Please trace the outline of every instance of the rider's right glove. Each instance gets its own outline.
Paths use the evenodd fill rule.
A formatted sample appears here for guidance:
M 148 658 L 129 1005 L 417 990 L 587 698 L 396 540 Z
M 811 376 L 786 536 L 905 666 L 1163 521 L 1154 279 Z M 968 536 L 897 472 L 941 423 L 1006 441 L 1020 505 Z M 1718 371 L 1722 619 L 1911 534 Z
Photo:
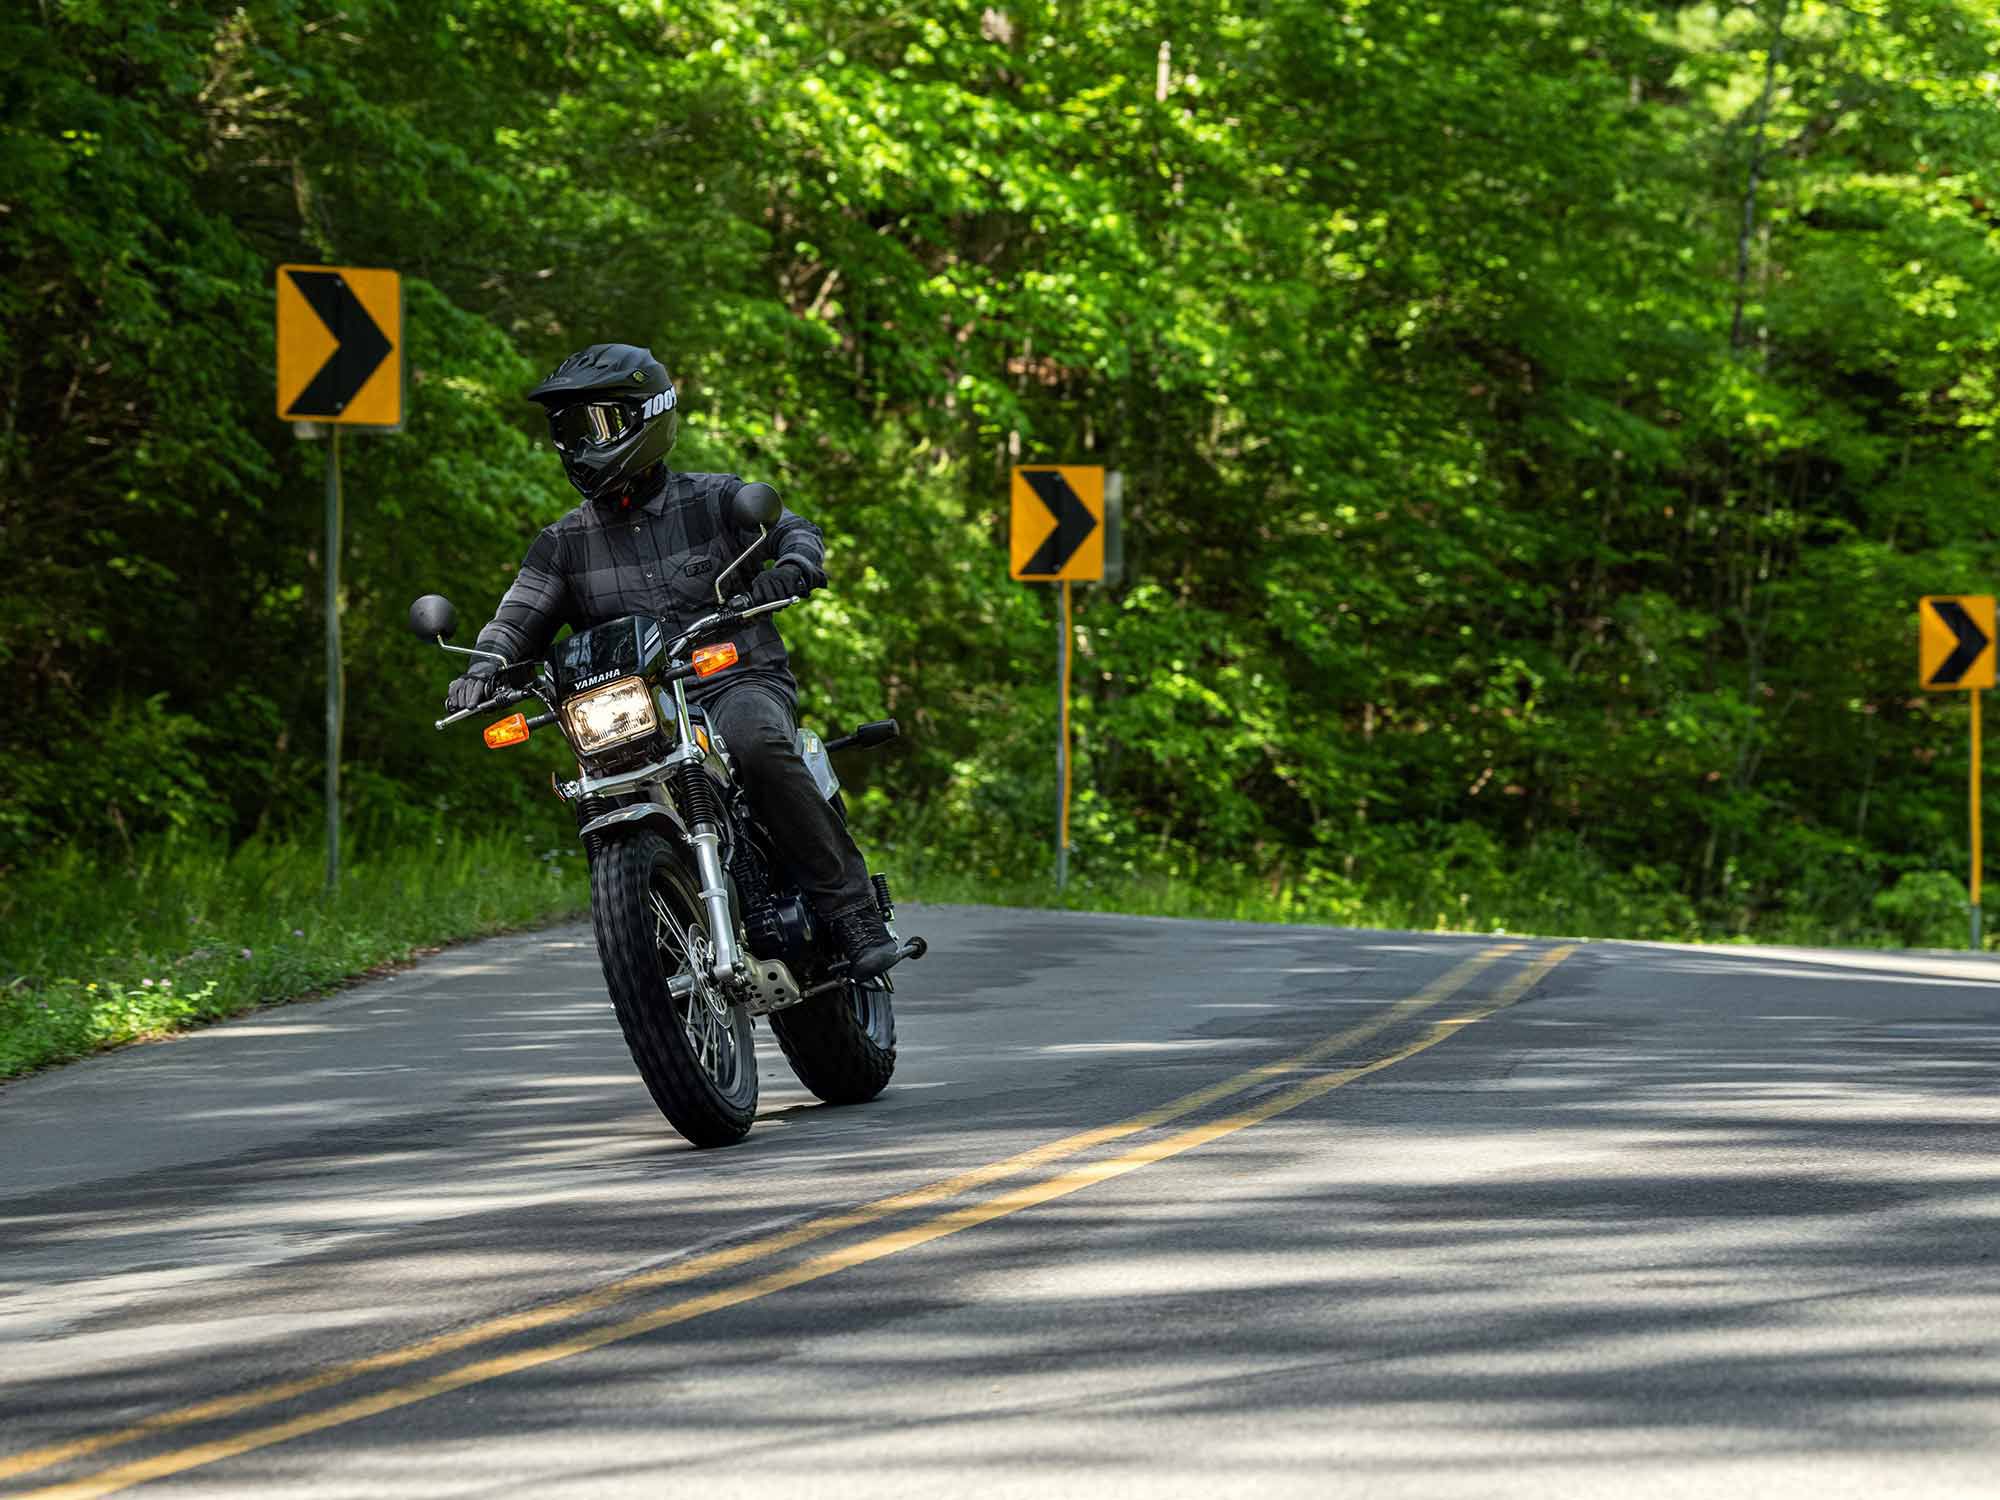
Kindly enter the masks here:
M 492 680 L 495 674 L 492 669 L 480 670 L 483 663 L 476 665 L 449 685 L 445 698 L 446 707 L 453 713 L 476 707 L 490 695 Z

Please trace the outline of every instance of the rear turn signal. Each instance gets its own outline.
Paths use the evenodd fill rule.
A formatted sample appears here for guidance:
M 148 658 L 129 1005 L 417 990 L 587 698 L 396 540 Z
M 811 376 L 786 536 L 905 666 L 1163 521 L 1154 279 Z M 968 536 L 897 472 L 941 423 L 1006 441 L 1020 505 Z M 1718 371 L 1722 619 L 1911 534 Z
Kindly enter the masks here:
M 705 678 L 733 665 L 739 660 L 738 647 L 733 643 L 721 643 L 698 648 L 693 654 L 692 661 L 697 676 Z
M 517 712 L 486 727 L 482 734 L 488 748 L 503 748 L 524 742 L 531 737 L 524 713 Z

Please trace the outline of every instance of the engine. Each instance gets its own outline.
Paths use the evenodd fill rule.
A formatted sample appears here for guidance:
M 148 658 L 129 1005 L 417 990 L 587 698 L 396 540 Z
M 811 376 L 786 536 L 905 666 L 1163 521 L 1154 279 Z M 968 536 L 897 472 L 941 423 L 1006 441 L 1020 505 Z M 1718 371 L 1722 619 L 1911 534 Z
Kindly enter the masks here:
M 741 902 L 743 921 L 751 952 L 758 957 L 781 960 L 797 972 L 807 965 L 813 953 L 816 935 L 815 920 L 807 901 L 795 891 L 774 892 L 768 858 L 750 837 L 737 838 L 730 869 Z

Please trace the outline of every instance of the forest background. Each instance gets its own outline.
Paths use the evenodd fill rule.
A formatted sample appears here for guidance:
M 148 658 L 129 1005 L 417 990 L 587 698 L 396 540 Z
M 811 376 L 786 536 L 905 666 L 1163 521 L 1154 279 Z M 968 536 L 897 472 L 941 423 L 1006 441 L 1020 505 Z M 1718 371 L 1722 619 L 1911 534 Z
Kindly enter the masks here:
M 686 418 L 675 464 L 768 479 L 828 532 L 833 589 L 787 619 L 811 723 L 897 715 L 907 732 L 894 752 L 843 766 L 872 850 L 923 895 L 1043 886 L 1054 809 L 1054 591 L 1007 578 L 1006 472 L 1013 461 L 1103 462 L 1126 473 L 1124 581 L 1078 592 L 1076 900 L 1319 919 L 1651 936 L 1962 942 L 1967 858 L 1965 701 L 1916 691 L 1913 611 L 1919 594 L 1994 590 L 1993 451 L 2000 400 L 2000 5 L 1981 0 L 1494 4 L 1486 0 L 799 0 L 793 2 L 33 0 L 0 18 L 0 672 L 10 709 L 0 728 L 0 986 L 46 996 L 236 869 L 239 903 L 275 902 L 287 848 L 316 873 L 321 782 L 320 446 L 273 415 L 273 272 L 280 261 L 392 266 L 406 276 L 408 428 L 345 444 L 346 815 L 361 869 L 398 867 L 417 905 L 540 864 L 573 904 L 582 884 L 548 780 L 559 744 L 499 754 L 430 727 L 451 665 L 405 633 L 407 601 L 437 588 L 483 619 L 536 531 L 574 503 L 522 391 L 574 347 L 605 339 L 651 344 L 679 380 Z M 162 972 L 235 942 L 215 910 L 188 910 L 210 947 L 140 946 Z

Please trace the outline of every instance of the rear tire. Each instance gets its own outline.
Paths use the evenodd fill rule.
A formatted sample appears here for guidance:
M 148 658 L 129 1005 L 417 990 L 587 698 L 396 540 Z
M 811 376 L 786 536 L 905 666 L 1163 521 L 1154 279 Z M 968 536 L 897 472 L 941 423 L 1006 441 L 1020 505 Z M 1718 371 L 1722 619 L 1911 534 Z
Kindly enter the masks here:
M 657 1106 L 674 1128 L 698 1148 L 732 1144 L 748 1133 L 757 1109 L 758 1081 L 749 1016 L 722 998 L 705 970 L 712 950 L 705 910 L 694 885 L 661 835 L 646 832 L 604 846 L 590 866 L 592 918 L 608 990 L 634 1061 Z M 692 991 L 677 1001 L 668 984 L 676 975 L 696 980 Z
M 773 1013 L 767 1018 L 793 1072 L 809 1091 L 828 1105 L 860 1104 L 878 1096 L 890 1081 L 896 1058 L 896 1035 L 891 990 L 880 981 L 850 982 L 843 989 Z

